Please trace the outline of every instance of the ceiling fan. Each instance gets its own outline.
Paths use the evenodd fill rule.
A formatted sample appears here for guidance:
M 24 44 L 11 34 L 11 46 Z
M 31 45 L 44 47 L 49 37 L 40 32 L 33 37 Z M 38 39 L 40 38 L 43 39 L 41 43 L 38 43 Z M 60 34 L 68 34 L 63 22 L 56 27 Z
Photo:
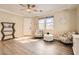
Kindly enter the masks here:
M 40 10 L 36 9 L 36 5 L 28 4 L 18 4 L 23 7 L 25 8 L 20 10 L 25 10 L 30 13 L 31 12 L 42 12 L 44 10 Z

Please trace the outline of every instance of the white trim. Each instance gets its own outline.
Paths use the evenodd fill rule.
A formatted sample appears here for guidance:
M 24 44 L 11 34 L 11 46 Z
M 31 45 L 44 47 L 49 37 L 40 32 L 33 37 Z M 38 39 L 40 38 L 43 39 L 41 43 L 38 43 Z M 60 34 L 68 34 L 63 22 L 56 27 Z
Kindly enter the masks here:
M 10 11 L 3 9 L 0 8 L 0 11 L 12 14 L 14 15 L 23 16 L 23 15 L 18 14 L 11 11 Z

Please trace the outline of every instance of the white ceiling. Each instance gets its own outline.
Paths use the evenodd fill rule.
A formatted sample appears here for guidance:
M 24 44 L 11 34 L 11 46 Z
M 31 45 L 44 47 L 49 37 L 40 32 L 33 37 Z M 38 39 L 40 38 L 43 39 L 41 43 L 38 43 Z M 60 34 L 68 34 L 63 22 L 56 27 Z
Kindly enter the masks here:
M 18 4 L 0 4 L 0 11 L 3 11 L 11 13 L 22 16 L 27 17 L 31 17 L 40 16 L 52 13 L 59 10 L 66 9 L 74 8 L 74 7 L 78 5 L 68 4 L 36 4 L 36 8 L 39 10 L 40 9 L 44 11 L 42 12 L 37 12 L 29 13 L 25 10 L 20 10 L 25 8 L 21 6 Z

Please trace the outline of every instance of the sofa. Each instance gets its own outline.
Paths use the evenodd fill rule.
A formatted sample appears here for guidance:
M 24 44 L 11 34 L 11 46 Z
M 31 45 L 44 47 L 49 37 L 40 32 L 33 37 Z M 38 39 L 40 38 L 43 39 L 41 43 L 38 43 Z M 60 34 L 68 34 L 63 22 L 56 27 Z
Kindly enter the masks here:
M 64 43 L 68 44 L 72 44 L 73 42 L 73 36 L 72 35 L 76 33 L 74 32 L 65 32 L 65 33 L 60 36 L 59 35 L 59 40 Z

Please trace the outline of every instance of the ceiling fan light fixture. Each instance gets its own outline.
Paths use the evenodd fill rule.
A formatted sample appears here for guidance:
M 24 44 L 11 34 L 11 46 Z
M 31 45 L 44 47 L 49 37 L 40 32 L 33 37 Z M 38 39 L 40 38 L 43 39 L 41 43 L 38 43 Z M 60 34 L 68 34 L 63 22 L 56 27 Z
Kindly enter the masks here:
M 28 9 L 25 11 L 30 12 L 31 12 L 31 9 Z
M 25 7 L 24 11 L 25 10 L 28 12 L 42 12 L 44 10 L 39 10 L 35 8 L 37 6 L 35 5 L 27 4 L 26 6 L 22 4 L 19 4 L 24 7 Z

